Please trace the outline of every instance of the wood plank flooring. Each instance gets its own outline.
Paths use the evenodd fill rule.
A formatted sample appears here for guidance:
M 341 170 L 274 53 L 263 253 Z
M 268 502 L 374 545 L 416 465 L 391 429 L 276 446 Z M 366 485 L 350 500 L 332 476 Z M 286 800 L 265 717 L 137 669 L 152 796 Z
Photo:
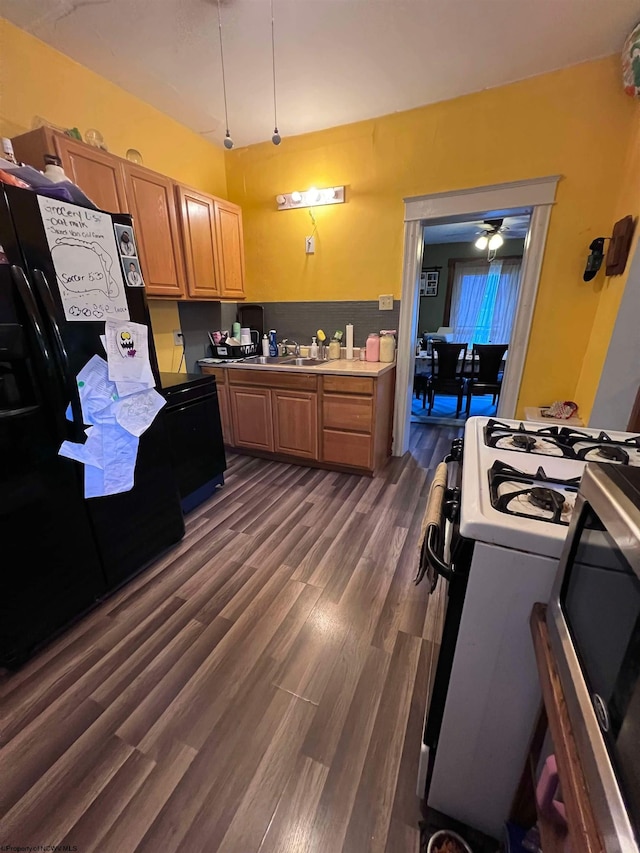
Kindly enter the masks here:
M 445 596 L 413 585 L 420 527 L 432 471 L 445 454 L 457 429 L 413 426 L 411 453 L 391 461 L 379 477 L 370 479 L 238 456 L 231 458 L 224 489 L 188 517 L 186 539 L 42 651 L 19 672 L 1 677 L 0 816 L 3 843 L 15 845 L 75 845 L 80 853 L 200 851 L 227 853 L 394 853 L 417 852 L 419 809 L 415 785 L 424 711 L 432 674 Z

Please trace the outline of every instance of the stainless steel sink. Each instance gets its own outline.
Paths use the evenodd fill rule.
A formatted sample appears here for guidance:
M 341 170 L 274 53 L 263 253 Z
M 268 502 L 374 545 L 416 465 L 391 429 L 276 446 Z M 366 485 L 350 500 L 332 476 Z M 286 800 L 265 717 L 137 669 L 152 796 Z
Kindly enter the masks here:
M 289 357 L 286 361 L 281 362 L 287 366 L 312 366 L 322 364 L 324 363 L 323 360 L 309 357 Z
M 262 364 L 277 365 L 286 364 L 292 362 L 295 357 L 291 355 L 285 356 L 259 356 L 254 359 L 251 359 L 252 363 Z

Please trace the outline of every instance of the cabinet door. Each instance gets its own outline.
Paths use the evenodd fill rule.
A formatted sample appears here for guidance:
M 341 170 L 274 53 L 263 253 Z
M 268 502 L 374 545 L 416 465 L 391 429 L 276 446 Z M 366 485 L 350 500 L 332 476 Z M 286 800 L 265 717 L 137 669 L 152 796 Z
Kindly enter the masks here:
M 316 460 L 318 456 L 318 427 L 317 394 L 305 392 L 296 392 L 280 390 L 272 390 L 272 401 L 274 413 L 274 444 L 276 452 Z
M 140 253 L 148 296 L 170 297 L 174 299 L 183 298 L 185 294 L 185 277 L 173 182 L 169 178 L 127 162 L 125 166 L 127 197 L 134 219 L 137 241 Z
M 98 207 L 109 212 L 128 212 L 123 170 L 120 160 L 114 156 L 95 148 L 68 138 L 55 135 L 55 144 L 66 174 L 73 182 L 77 184 Z
M 229 202 L 215 199 L 217 247 L 218 279 L 223 297 L 234 298 L 244 298 L 244 263 L 242 213 L 241 208 Z
M 229 386 L 234 440 L 234 446 L 251 448 L 273 452 L 274 448 L 271 397 L 271 391 L 267 388 L 261 388 L 238 386 Z
M 206 299 L 219 298 L 221 294 L 217 278 L 215 214 L 215 203 L 212 197 L 194 191 L 179 185 L 177 191 L 185 258 L 188 297 Z

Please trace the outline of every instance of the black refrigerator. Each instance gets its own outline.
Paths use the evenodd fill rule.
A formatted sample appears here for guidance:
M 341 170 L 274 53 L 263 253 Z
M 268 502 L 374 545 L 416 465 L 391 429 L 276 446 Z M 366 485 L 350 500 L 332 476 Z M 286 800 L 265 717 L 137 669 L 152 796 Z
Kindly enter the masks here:
M 84 499 L 83 465 L 57 454 L 63 440 L 83 442 L 86 434 L 75 376 L 94 354 L 106 357 L 99 335 L 104 333 L 104 322 L 97 317 L 69 320 L 69 307 L 64 305 L 43 219 L 42 204 L 34 192 L 0 184 L 0 546 L 3 552 L 0 573 L 0 665 L 12 668 L 24 661 L 37 646 L 184 536 L 184 525 L 176 480 L 173 474 L 162 409 L 140 440 L 133 489 L 121 494 Z M 160 385 L 144 286 L 121 286 L 120 300 L 126 298 L 129 320 L 149 327 L 149 357 L 156 384 Z M 131 216 L 110 213 L 110 227 L 121 225 L 134 234 Z M 80 253 L 77 264 L 86 272 L 86 265 Z M 66 267 L 73 263 L 73 254 L 66 253 Z M 70 419 L 64 415 L 70 402 Z

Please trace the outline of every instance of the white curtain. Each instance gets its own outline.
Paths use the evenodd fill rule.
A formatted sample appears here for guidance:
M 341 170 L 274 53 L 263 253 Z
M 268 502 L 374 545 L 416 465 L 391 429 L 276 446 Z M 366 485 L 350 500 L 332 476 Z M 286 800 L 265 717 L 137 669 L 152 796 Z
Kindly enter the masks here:
M 473 262 L 456 264 L 451 302 L 450 323 L 452 327 L 455 341 L 468 342 L 470 347 L 474 343 L 509 343 L 517 301 L 520 279 L 521 259 L 514 260 L 496 260 L 492 262 Z

